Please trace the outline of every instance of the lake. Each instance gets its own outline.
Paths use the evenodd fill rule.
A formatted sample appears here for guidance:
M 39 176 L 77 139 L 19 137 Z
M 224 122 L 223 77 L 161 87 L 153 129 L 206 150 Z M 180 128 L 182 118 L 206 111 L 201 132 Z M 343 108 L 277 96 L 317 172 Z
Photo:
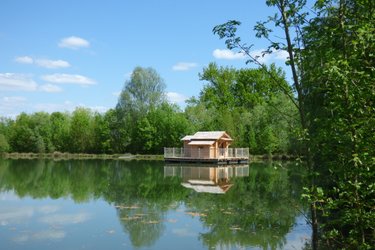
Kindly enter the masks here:
M 248 165 L 217 166 L 203 165 L 167 165 L 161 161 L 73 160 L 0 160 L 0 249 L 163 249 L 302 249 L 310 239 L 311 230 L 305 219 L 304 214 L 308 214 L 308 206 L 301 201 L 300 197 L 305 178 L 304 167 L 295 162 L 283 163 L 252 163 Z

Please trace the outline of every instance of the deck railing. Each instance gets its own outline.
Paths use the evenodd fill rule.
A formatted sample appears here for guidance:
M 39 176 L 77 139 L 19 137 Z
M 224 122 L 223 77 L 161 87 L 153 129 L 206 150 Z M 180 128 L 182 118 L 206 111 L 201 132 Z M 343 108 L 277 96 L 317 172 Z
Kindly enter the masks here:
M 214 176 L 210 176 L 210 170 L 214 171 L 216 178 L 225 178 L 240 177 L 244 177 L 249 175 L 249 167 L 248 163 L 243 165 L 231 165 L 221 166 L 219 165 L 210 167 L 204 166 L 177 165 L 168 165 L 164 166 L 164 177 L 171 176 L 176 176 L 181 177 L 187 180 L 190 179 L 206 179 L 208 180 Z
M 209 148 L 164 148 L 164 158 L 175 158 L 208 159 L 220 159 L 243 158 L 249 158 L 249 148 L 220 148 L 216 149 L 212 148 L 208 149 Z

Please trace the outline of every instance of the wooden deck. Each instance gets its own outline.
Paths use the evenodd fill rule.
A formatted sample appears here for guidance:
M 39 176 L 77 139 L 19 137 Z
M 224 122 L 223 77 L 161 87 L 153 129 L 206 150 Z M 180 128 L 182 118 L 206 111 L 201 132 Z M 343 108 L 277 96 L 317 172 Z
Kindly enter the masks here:
M 216 152 L 211 150 L 212 151 L 204 151 L 202 150 L 198 152 L 192 151 L 191 149 L 187 150 L 183 148 L 164 148 L 164 158 L 166 162 L 173 163 L 198 163 L 219 164 L 217 165 L 224 164 L 239 164 L 248 163 L 249 159 L 249 152 L 248 148 L 237 148 L 221 149 Z M 220 156 L 218 157 L 211 157 L 213 156 Z
M 229 164 L 243 164 L 248 163 L 249 159 L 249 158 L 201 158 L 181 157 L 175 157 L 173 158 L 164 158 L 165 162 L 170 163 L 193 163 L 212 164 L 216 164 L 220 165 Z

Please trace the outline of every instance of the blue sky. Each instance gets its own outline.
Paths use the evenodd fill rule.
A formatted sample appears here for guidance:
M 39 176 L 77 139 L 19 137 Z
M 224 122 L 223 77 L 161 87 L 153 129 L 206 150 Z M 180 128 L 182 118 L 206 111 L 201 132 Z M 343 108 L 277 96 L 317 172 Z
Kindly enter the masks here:
M 199 80 L 198 75 L 211 61 L 223 66 L 244 67 L 254 67 L 245 63 L 245 58 L 225 50 L 225 43 L 212 33 L 213 27 L 232 19 L 242 21 L 240 33 L 246 42 L 254 44 L 254 53 L 267 47 L 267 42 L 255 38 L 252 28 L 257 21 L 264 20 L 276 10 L 266 6 L 264 0 L 235 0 L 231 1 L 213 0 L 199 0 L 179 1 L 161 0 L 157 1 L 147 0 L 100 1 L 76 0 L 59 1 L 39 0 L 31 1 L 9 0 L 1 0 L 0 5 L 0 68 L 0 116 L 14 117 L 21 112 L 54 111 L 73 111 L 75 107 L 80 106 L 102 111 L 115 107 L 120 92 L 135 66 L 154 68 L 165 81 L 167 87 L 166 91 L 171 101 L 184 107 L 184 100 L 192 96 L 198 96 L 205 83 Z M 267 63 L 275 62 L 282 66 L 285 54 L 277 53 L 263 60 Z

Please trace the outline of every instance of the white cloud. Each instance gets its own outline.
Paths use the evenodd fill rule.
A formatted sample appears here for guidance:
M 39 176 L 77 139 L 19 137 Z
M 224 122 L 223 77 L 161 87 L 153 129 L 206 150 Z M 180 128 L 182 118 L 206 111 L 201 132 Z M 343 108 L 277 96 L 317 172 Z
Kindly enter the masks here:
M 58 74 L 44 75 L 43 74 L 42 79 L 48 82 L 55 83 L 69 83 L 83 85 L 91 85 L 96 83 L 94 80 L 87 77 L 86 76 L 69 74 L 60 74 L 56 73 Z
M 116 97 L 119 97 L 121 95 L 121 91 L 115 91 L 117 92 L 113 92 L 112 95 Z
M 54 60 L 42 59 L 39 59 L 35 60 L 35 62 L 38 66 L 51 69 L 64 68 L 70 67 L 71 66 L 67 61 L 61 60 Z
M 69 62 L 62 60 L 58 60 L 40 59 L 36 59 L 28 56 L 25 56 L 21 57 L 16 57 L 15 60 L 16 62 L 24 64 L 33 64 L 37 65 L 41 67 L 52 69 L 62 68 L 66 68 L 71 66 Z
M 124 74 L 124 78 L 126 79 L 130 79 L 132 75 L 133 72 L 128 72 Z
M 50 113 L 60 111 L 60 112 L 64 112 L 66 111 L 71 112 L 75 109 L 76 105 L 69 101 L 65 101 L 65 102 L 61 104 L 53 103 L 40 103 L 33 105 L 33 107 L 35 110 L 36 111 L 42 111 Z
M 64 90 L 58 86 L 51 84 L 43 84 L 45 85 L 40 85 L 38 88 L 39 90 L 43 92 L 54 93 L 62 92 Z
M 8 192 L 4 192 L 0 193 L 0 201 L 16 201 L 21 199 L 17 196 L 17 195 L 10 191 L 6 191 Z M 3 99 L 0 99 L 0 108 L 2 105 L 1 100 Z
M 32 64 L 34 62 L 33 58 L 32 58 L 28 56 L 24 56 L 20 57 L 16 57 L 15 60 L 16 62 L 24 64 Z
M 23 97 L 17 96 L 9 96 L 11 97 L 5 96 L 0 99 L 1 106 L 2 108 L 4 107 L 19 106 L 20 104 L 23 105 L 26 101 L 27 99 Z
M 109 109 L 108 107 L 100 106 L 92 106 L 87 108 L 89 108 L 89 109 L 100 113 L 104 113 L 108 111 Z M 85 105 L 80 105 L 83 106 Z
M 70 36 L 72 37 L 62 38 L 58 45 L 58 46 L 63 48 L 76 49 L 88 47 L 90 46 L 90 43 L 86 40 L 82 38 L 74 36 Z
M 23 243 L 29 240 L 30 237 L 28 235 L 24 234 L 18 236 L 16 236 L 12 238 L 13 241 L 17 243 Z
M 273 50 L 271 54 L 267 54 L 261 55 L 263 54 L 262 52 L 266 50 L 264 49 L 260 49 L 258 50 L 254 50 L 250 52 L 250 55 L 255 58 L 261 63 L 265 64 L 274 62 L 278 60 L 282 61 L 286 61 L 288 57 L 289 56 L 287 52 L 283 50 Z M 215 49 L 213 53 L 213 56 L 218 59 L 232 60 L 241 59 L 245 59 L 246 55 L 242 52 L 238 52 L 236 53 L 230 50 L 226 49 L 220 50 L 222 49 Z
M 172 229 L 172 233 L 179 237 L 194 237 L 198 234 L 196 233 L 192 230 L 190 230 L 186 228 L 174 228 L 176 229 Z
M 13 238 L 11 239 L 15 242 L 20 243 L 24 243 L 31 240 L 54 240 L 63 239 L 66 235 L 65 231 L 53 229 L 49 229 L 51 230 L 45 230 L 31 233 L 29 232 L 24 233 Z
M 70 101 L 66 101 L 63 103 L 39 103 L 32 106 L 35 111 L 42 111 L 50 113 L 59 111 L 60 112 L 66 112 L 64 111 L 72 112 L 78 107 L 82 107 L 87 108 L 91 110 L 96 111 L 100 113 L 104 113 L 110 109 L 108 107 L 100 106 L 90 106 L 80 103 L 81 104 L 74 103 Z
M 43 206 L 42 206 L 38 208 L 37 207 L 37 211 L 41 213 L 46 214 L 54 213 L 60 209 L 60 207 L 55 205 L 45 205 Z
M 198 66 L 196 63 L 186 62 L 180 62 L 178 63 L 171 68 L 175 71 L 186 71 Z
M 183 103 L 189 98 L 181 94 L 174 92 L 168 92 L 167 95 L 169 101 L 173 103 Z
M 21 222 L 32 217 L 34 213 L 34 211 L 32 207 L 24 207 L 22 208 L 12 208 L 2 209 L 2 211 L 0 211 L 0 225 L 5 225 L 17 223 Z
M 86 213 L 79 213 L 77 214 L 61 214 L 51 215 L 45 216 L 40 219 L 41 222 L 51 225 L 62 225 L 75 224 L 82 223 L 90 219 L 91 219 L 91 215 L 90 215 Z
M 262 55 L 263 49 L 259 49 L 261 50 L 255 50 L 250 52 L 250 55 L 255 58 L 261 63 L 262 63 L 266 64 L 269 63 L 277 61 L 275 60 L 286 61 L 289 56 L 288 52 L 287 52 L 283 50 L 272 50 L 272 53 L 270 54 L 266 54 Z
M 6 95 L 6 97 L 2 97 L 0 100 L 2 103 L 3 104 L 13 105 L 17 105 L 17 103 L 24 103 L 26 100 L 26 98 L 18 96 L 7 97 Z
M 23 109 L 27 108 L 26 98 L 18 96 L 6 96 L 1 98 L 0 99 L 0 116 L 4 116 L 12 118 L 14 118 L 21 112 L 18 110 L 26 111 Z
M 262 55 L 263 49 L 259 49 L 261 50 L 254 50 L 250 52 L 250 55 L 261 63 L 266 63 L 270 59 L 270 55 L 268 54 Z
M 66 234 L 65 232 L 61 230 L 56 230 L 52 229 L 50 230 L 46 230 L 37 232 L 33 234 L 32 235 L 32 239 L 37 240 L 51 240 L 62 239 L 64 238 Z
M 289 58 L 289 53 L 287 51 L 283 50 L 277 50 L 279 51 L 275 51 L 273 54 L 275 55 L 275 59 L 285 61 Z
M 215 49 L 213 52 L 213 56 L 218 59 L 232 60 L 241 59 L 247 58 L 246 57 L 243 53 L 237 52 L 239 53 L 236 53 L 230 50 L 226 49 Z
M 22 91 L 36 91 L 38 86 L 37 83 L 33 81 L 31 77 L 27 75 L 15 73 L 0 73 L 0 90 Z

